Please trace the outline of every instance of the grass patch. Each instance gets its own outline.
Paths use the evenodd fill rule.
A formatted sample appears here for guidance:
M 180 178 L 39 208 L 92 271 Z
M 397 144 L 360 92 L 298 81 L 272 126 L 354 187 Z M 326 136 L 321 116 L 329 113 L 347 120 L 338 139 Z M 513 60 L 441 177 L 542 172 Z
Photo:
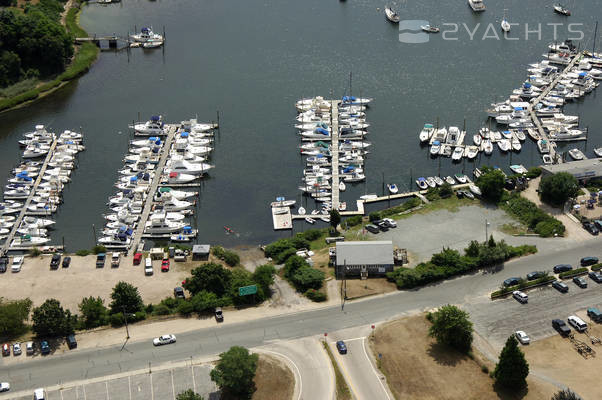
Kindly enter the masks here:
M 18 95 L 33 89 L 35 89 L 39 82 L 38 78 L 31 78 L 23 80 L 5 88 L 0 89 L 0 97 L 5 98 L 10 98 Z
M 602 263 L 598 263 L 600 264 L 596 264 L 592 266 L 591 265 L 591 270 L 594 271 L 600 271 L 598 270 L 602 269 Z
M 557 279 L 553 276 L 547 276 L 528 282 L 526 281 L 514 286 L 502 288 L 502 289 L 495 291 L 491 294 L 491 298 L 499 297 L 507 294 L 512 292 L 516 290 L 526 289 L 532 287 L 545 284 L 550 283 Z
M 565 231 L 565 226 L 557 219 L 543 211 L 534 203 L 518 194 L 504 194 L 503 198 L 498 204 L 502 209 L 522 223 L 534 232 L 542 237 L 563 236 Z
M 508 224 L 503 224 L 500 228 L 501 231 L 509 235 L 521 235 L 526 234 L 528 233 L 528 229 L 523 224 L 517 223 L 506 223 Z
M 336 391 L 336 400 L 351 400 L 351 393 L 349 388 L 338 366 L 338 364 L 335 360 L 329 345 L 325 342 L 322 342 L 323 346 L 329 357 L 335 373 Z

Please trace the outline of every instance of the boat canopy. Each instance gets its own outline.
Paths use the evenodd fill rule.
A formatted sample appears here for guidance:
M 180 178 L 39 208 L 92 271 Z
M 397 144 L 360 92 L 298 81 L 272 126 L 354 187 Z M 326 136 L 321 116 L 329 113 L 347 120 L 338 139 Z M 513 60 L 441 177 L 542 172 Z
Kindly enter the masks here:
M 580 72 L 579 75 L 580 77 L 584 77 L 588 75 L 587 74 L 586 72 Z
M 189 132 L 182 132 L 180 135 L 181 138 L 185 138 L 189 137 Z
M 531 88 L 532 85 L 529 83 L 527 82 L 523 84 L 524 88 Z
M 134 176 L 130 178 L 130 182 L 137 182 L 138 178 L 137 176 Z
M 183 234 L 192 234 L 192 227 L 190 226 L 185 226 L 182 231 Z
M 151 116 L 151 121 L 155 122 L 160 120 L 160 116 L 156 116 L 155 114 L 155 116 Z M 143 30 L 144 32 L 144 29 L 148 29 L 147 28 L 143 28 Z
M 329 136 L 329 132 L 326 129 L 319 127 L 315 129 L 315 133 L 318 133 Z
M 146 27 L 142 27 L 141 30 L 142 33 L 148 33 L 150 32 L 150 28 Z
M 161 187 L 160 189 L 159 187 L 159 192 L 162 193 L 166 193 L 171 191 L 172 189 L 169 187 Z
M 434 127 L 433 126 L 432 124 L 424 124 L 424 128 L 430 129 Z
M 342 99 L 343 102 L 348 102 L 357 100 L 358 99 L 354 96 L 343 96 Z
M 436 140 L 433 142 L 433 145 L 440 145 L 441 144 L 440 141 Z

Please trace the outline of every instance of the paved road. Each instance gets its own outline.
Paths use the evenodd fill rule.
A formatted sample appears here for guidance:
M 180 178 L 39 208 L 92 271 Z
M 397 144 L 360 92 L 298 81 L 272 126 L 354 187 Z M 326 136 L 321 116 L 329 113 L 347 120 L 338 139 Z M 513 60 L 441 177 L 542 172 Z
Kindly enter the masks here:
M 70 353 L 0 367 L 0 380 L 10 382 L 15 391 L 102 376 L 119 372 L 138 369 L 171 361 L 216 354 L 226 350 L 233 345 L 255 347 L 281 339 L 301 338 L 352 327 L 368 326 L 372 323 L 390 319 L 417 310 L 423 310 L 448 303 L 469 304 L 481 301 L 505 279 L 511 276 L 524 275 L 532 270 L 547 269 L 558 263 L 566 262 L 575 263 L 584 255 L 601 256 L 599 240 L 591 240 L 571 249 L 564 249 L 542 253 L 508 263 L 498 271 L 486 271 L 429 286 L 418 290 L 397 292 L 389 295 L 348 303 L 342 311 L 340 307 L 331 307 L 279 316 L 178 334 L 178 346 L 154 348 L 149 341 L 130 342 L 124 351 L 120 351 L 120 345 L 100 349 L 78 350 Z

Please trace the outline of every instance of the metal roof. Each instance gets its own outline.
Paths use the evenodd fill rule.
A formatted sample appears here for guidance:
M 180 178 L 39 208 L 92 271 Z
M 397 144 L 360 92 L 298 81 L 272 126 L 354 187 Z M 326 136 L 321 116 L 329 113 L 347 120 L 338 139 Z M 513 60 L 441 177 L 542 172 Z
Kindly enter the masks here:
M 193 245 L 193 250 L 191 251 L 195 254 L 199 254 L 198 253 L 202 254 L 209 253 L 210 251 L 210 245 L 206 244 L 204 245 Z
M 336 261 L 337 265 L 393 265 L 393 248 L 392 241 L 358 241 L 354 242 L 336 242 Z
M 550 165 L 544 165 L 541 167 L 544 173 L 551 174 L 562 172 L 567 172 L 579 179 L 585 179 L 597 177 L 602 177 L 602 159 L 594 158 L 592 159 L 588 159 L 568 162 L 560 164 Z

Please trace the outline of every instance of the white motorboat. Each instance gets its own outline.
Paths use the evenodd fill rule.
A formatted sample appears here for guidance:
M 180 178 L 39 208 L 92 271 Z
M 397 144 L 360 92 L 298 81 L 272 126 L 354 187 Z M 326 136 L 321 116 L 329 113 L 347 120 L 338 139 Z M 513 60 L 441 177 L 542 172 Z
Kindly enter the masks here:
M 483 139 L 481 135 L 479 134 L 474 134 L 473 137 L 473 143 L 477 146 L 481 146 Z
M 25 227 L 21 227 L 17 229 L 17 233 L 23 235 L 27 235 L 39 237 L 47 237 L 48 232 L 46 229 L 42 228 Z
M 11 248 L 24 248 L 37 247 L 46 244 L 51 240 L 49 238 L 45 238 L 27 235 L 22 236 L 14 238 L 10 245 Z
M 439 28 L 434 26 L 428 25 L 422 25 L 421 28 L 424 32 L 431 33 L 437 33 L 441 30 Z
M 438 141 L 436 141 L 432 143 L 430 150 L 430 154 L 433 155 L 438 155 L 440 151 L 441 147 L 440 142 Z
M 458 127 L 452 126 L 450 126 L 448 130 L 447 138 L 445 143 L 448 144 L 455 146 L 456 145 L 461 145 L 462 143 L 462 138 L 463 136 L 461 132 Z
M 121 234 L 113 235 L 101 237 L 98 241 L 98 244 L 103 246 L 108 249 L 113 249 L 128 248 L 131 243 L 131 237 L 123 233 Z
M 130 37 L 133 41 L 142 43 L 151 42 L 158 42 L 159 40 L 161 43 L 164 39 L 162 35 L 153 32 L 151 28 L 147 27 L 143 27 L 140 33 L 136 34 L 130 35 Z
M 501 27 L 502 31 L 507 32 L 509 32 L 511 28 L 511 26 L 507 19 L 506 14 L 506 10 L 504 10 L 504 16 L 501 22 Z
M 400 18 L 398 14 L 389 7 L 385 7 L 385 13 L 387 20 L 388 20 L 393 23 L 398 23 L 400 22 Z
M 493 151 L 493 145 L 490 139 L 485 139 L 484 141 L 483 139 L 482 145 L 481 147 L 485 154 L 487 155 L 491 155 Z
M 168 212 L 164 210 L 158 210 L 150 214 L 149 218 L 155 217 L 156 218 L 163 218 L 169 221 L 183 221 L 186 217 L 185 213 L 189 215 L 191 212 L 190 210 L 186 212 L 182 211 L 176 212 Z
M 30 191 L 28 188 L 20 187 L 22 188 L 18 188 L 4 191 L 4 198 L 5 200 L 14 199 L 14 200 L 25 199 L 30 195 Z
M 442 186 L 444 184 L 444 180 L 438 176 L 434 176 L 436 177 L 433 177 L 433 181 L 434 180 L 436 185 L 438 186 Z
M 464 184 L 467 183 L 468 179 L 468 177 L 464 174 L 463 174 L 458 173 L 454 175 L 454 177 L 460 184 Z
M 424 124 L 424 126 L 419 135 L 419 139 L 421 143 L 424 143 L 429 141 L 435 129 L 432 124 L 428 123 L 429 124 Z
M 467 146 L 465 150 L 465 155 L 468 159 L 472 159 L 476 158 L 479 152 L 479 147 L 477 146 Z
M 522 141 L 526 140 L 526 136 L 523 130 L 516 130 L 513 132 L 516 138 L 520 141 Z
M 490 139 L 491 133 L 489 129 L 485 127 L 484 127 L 479 130 L 479 135 L 484 139 Z
M 543 154 L 549 153 L 550 151 L 550 146 L 548 141 L 544 139 L 541 139 L 537 141 L 537 145 L 540 153 Z
M 314 224 L 315 223 L 315 219 L 310 217 L 305 217 L 305 221 L 311 224 Z
M 510 165 L 510 167 L 509 167 L 514 173 L 519 174 L 524 174 L 528 172 L 528 170 L 521 164 L 519 165 Z
M 304 207 L 300 207 L 298 210 L 298 214 L 301 215 L 305 215 L 306 213 L 306 211 Z
M 23 153 L 22 157 L 26 159 L 33 158 L 38 158 L 46 155 L 50 149 L 50 146 L 37 143 L 35 143 L 27 146 Z
M 439 155 L 447 157 L 451 157 L 453 150 L 453 148 L 451 144 L 442 144 L 439 153 Z
M 517 152 L 521 150 L 522 146 L 518 138 L 514 137 L 511 141 L 511 146 L 512 150 Z
M 160 187 L 154 197 L 155 201 L 159 200 L 163 197 L 170 198 L 168 197 L 174 198 L 178 200 L 184 200 L 198 195 L 198 192 L 190 191 L 183 191 L 175 190 L 169 187 Z
M 549 135 L 550 140 L 557 141 L 570 141 L 583 139 L 587 137 L 587 129 L 571 129 L 564 127 L 559 130 L 554 131 L 550 131 L 548 137 Z
M 174 198 L 162 198 L 162 200 L 157 203 L 163 210 L 168 211 L 180 211 L 188 209 L 194 206 L 196 202 L 192 202 L 184 200 L 178 200 Z
M 361 196 L 360 195 L 360 200 L 372 200 L 377 198 L 379 197 L 375 194 L 366 194 Z
M 453 161 L 460 161 L 464 154 L 464 148 L 460 146 L 456 146 L 453 151 L 452 156 L 451 156 Z
M 353 173 L 349 175 L 345 175 L 343 178 L 344 182 L 358 182 L 362 181 L 366 179 L 365 175 L 363 173 L 359 173 L 353 172 Z
M 137 134 L 147 135 L 151 136 L 164 135 L 166 134 L 161 116 L 152 116 L 150 120 L 143 123 L 134 124 L 132 127 Z
M 468 3 L 471 8 L 474 12 L 482 12 L 486 10 L 486 8 L 482 0 L 468 0 Z
M 199 178 L 198 177 L 198 176 L 187 174 L 175 172 L 169 172 L 167 176 L 167 181 L 166 179 L 165 183 L 170 184 L 183 184 L 190 183 Z
M 598 148 L 594 148 L 594 150 L 593 150 L 597 157 L 602 157 L 602 147 Z
M 188 174 L 198 176 L 204 175 L 207 171 L 213 168 L 213 166 L 205 163 L 195 164 L 189 162 L 185 160 L 171 160 L 167 164 L 165 168 L 165 173 L 169 173 L 174 172 Z
M 553 8 L 556 13 L 566 16 L 570 16 L 571 14 L 570 9 L 569 11 L 566 7 L 559 3 L 558 3 L 554 5 L 553 4 Z
M 55 224 L 55 221 L 48 219 L 37 218 L 32 216 L 25 216 L 22 221 L 21 226 L 25 227 L 46 228 L 47 228 Z
M 568 153 L 574 160 L 583 160 L 585 157 L 584 153 L 580 150 L 576 148 L 569 150 Z
M 393 183 L 387 185 L 388 189 L 388 190 L 391 194 L 395 194 L 398 193 L 398 189 L 399 190 L 397 185 Z
M 283 197 L 277 197 L 275 202 L 271 202 L 270 205 L 273 208 L 291 207 L 295 205 L 296 204 L 296 200 L 287 200 Z
M 428 189 L 428 184 L 425 178 L 423 177 L 419 177 L 416 181 L 417 186 L 422 190 L 424 190 Z
M 553 162 L 551 155 L 550 157 L 550 154 L 543 154 L 542 156 L 542 160 L 545 165 L 549 165 L 554 163 Z
M 469 186 L 469 190 L 475 195 L 477 196 L 481 196 L 482 193 L 479 187 L 474 184 L 470 184 Z
M 346 190 L 346 186 L 344 182 L 342 181 L 340 182 L 339 183 L 339 191 L 344 192 Z
M 499 148 L 502 152 L 506 152 L 510 150 L 512 146 L 510 140 L 506 139 L 502 139 L 497 142 Z
M 144 232 L 148 234 L 169 234 L 178 232 L 182 230 L 187 224 L 183 222 L 173 221 L 168 220 L 159 214 L 155 214 L 149 219 L 151 220 L 146 222 Z
M 437 185 L 435 179 L 432 177 L 427 177 L 426 180 L 427 185 L 431 188 L 435 188 Z

